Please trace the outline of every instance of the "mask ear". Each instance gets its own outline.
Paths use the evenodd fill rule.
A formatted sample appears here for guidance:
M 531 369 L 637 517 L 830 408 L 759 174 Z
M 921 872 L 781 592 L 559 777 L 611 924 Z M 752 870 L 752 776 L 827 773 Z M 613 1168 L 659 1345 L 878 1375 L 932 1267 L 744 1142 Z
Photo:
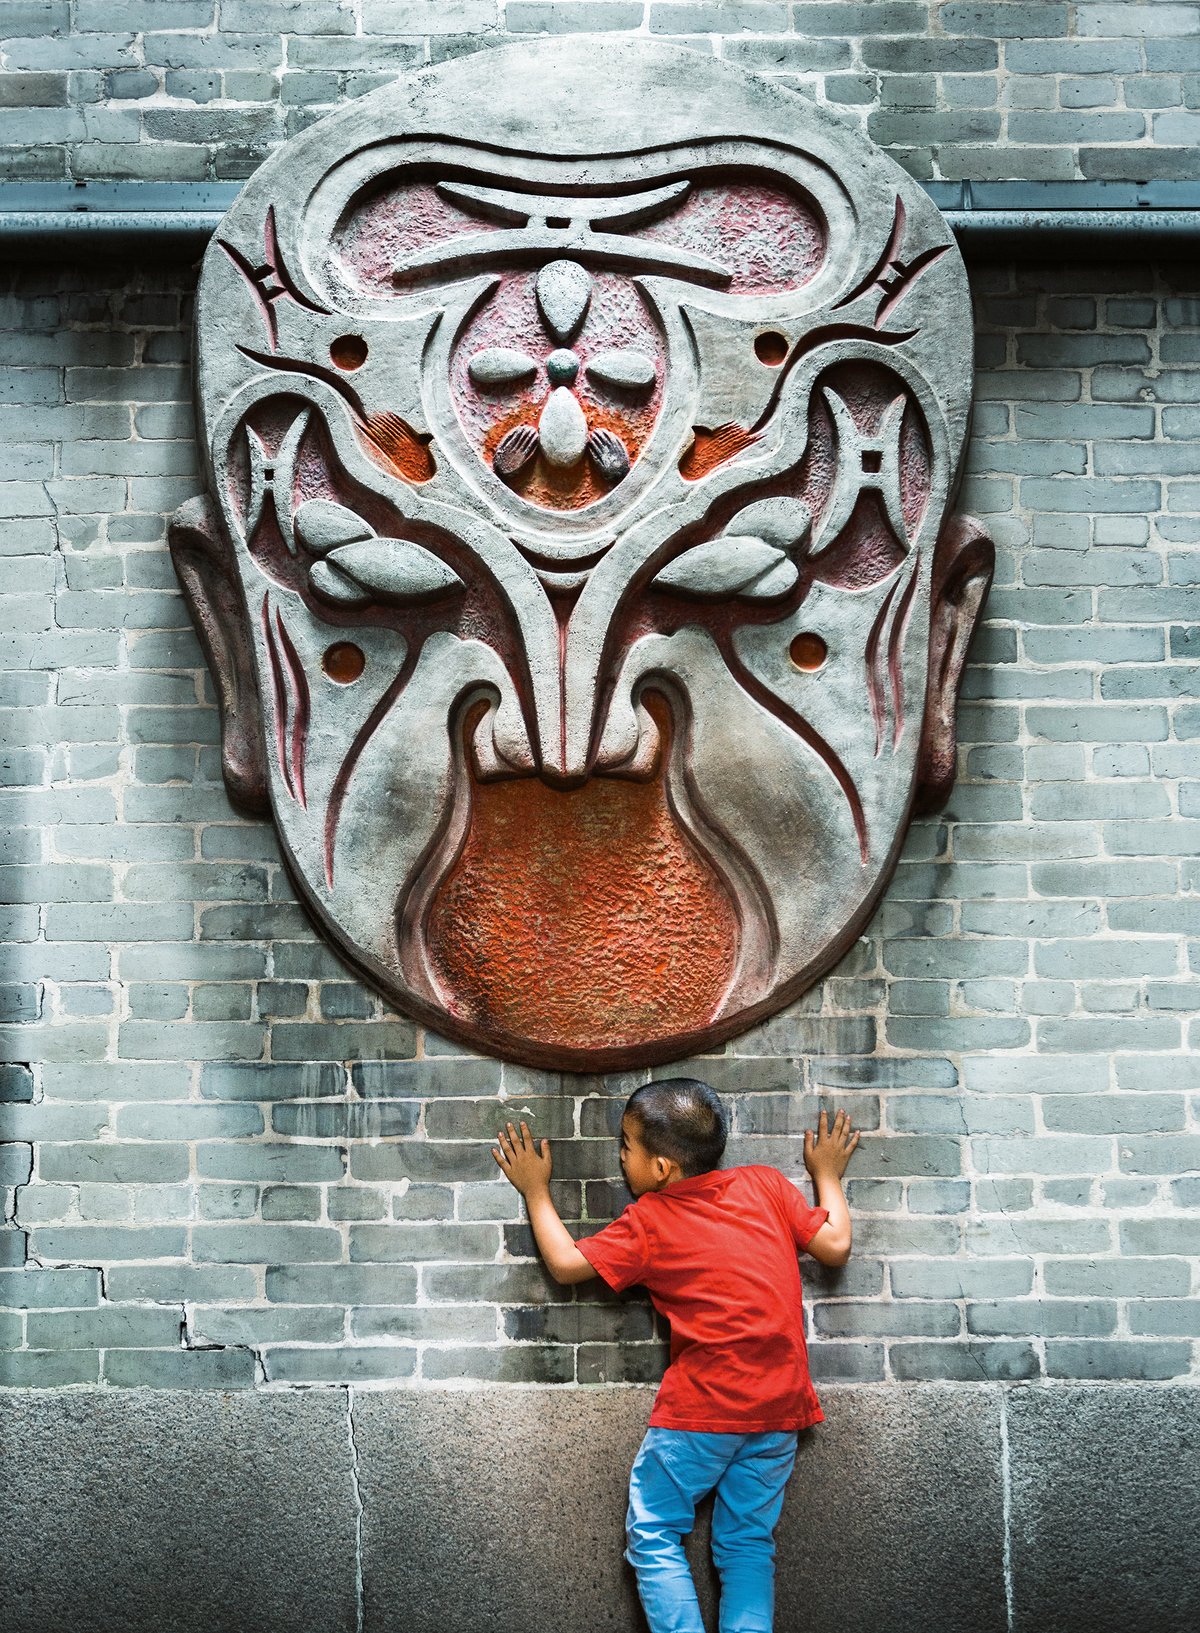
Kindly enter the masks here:
M 252 814 L 270 813 L 259 696 L 245 607 L 230 553 L 207 498 L 189 500 L 176 512 L 169 525 L 168 538 L 172 557 L 217 693 L 221 727 L 223 776 L 231 801 Z
M 955 779 L 957 742 L 956 709 L 967 652 L 982 611 L 994 571 L 995 547 L 979 522 L 970 516 L 954 516 L 944 527 L 937 544 L 932 575 L 928 681 L 914 810 L 917 814 L 939 809 L 948 797 Z

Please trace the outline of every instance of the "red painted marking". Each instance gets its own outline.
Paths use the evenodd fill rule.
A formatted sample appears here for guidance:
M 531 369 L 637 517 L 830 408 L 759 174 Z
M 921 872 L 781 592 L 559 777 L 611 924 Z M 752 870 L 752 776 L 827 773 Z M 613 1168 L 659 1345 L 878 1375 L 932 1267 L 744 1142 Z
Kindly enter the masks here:
M 882 602 L 869 634 L 865 651 L 865 662 L 870 703 L 875 730 L 874 755 L 877 759 L 882 749 L 885 705 L 883 686 L 883 677 L 878 664 L 881 632 L 896 591 L 896 584 L 893 584 Z
M 291 710 L 290 757 L 296 797 L 302 808 L 306 808 L 305 774 L 307 741 L 310 717 L 310 696 L 307 678 L 295 647 L 278 610 L 275 616 L 276 626 L 286 665 L 290 696 L 293 706 Z
M 278 765 L 289 794 L 295 800 L 295 790 L 287 759 L 285 734 L 286 730 L 285 685 L 280 657 L 269 615 L 268 596 L 264 594 L 261 610 L 262 624 L 269 657 L 269 669 L 272 685 L 272 698 L 275 727 L 275 741 Z
M 894 702 L 893 751 L 899 746 L 905 726 L 902 657 L 905 638 L 911 615 L 920 564 L 920 552 L 916 553 L 909 579 L 898 606 L 889 637 L 888 664 Z

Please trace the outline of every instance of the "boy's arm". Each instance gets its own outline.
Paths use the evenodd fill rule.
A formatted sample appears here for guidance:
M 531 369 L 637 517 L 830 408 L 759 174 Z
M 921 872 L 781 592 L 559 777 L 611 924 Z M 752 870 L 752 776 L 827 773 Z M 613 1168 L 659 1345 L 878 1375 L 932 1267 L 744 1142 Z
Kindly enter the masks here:
M 838 1111 L 831 1130 L 826 1112 L 821 1110 L 817 1134 L 810 1130 L 805 1132 L 804 1151 L 805 1165 L 814 1182 L 817 1204 L 828 1211 L 829 1218 L 816 1232 L 807 1245 L 806 1251 L 823 1264 L 832 1267 L 844 1265 L 850 1256 L 852 1241 L 852 1225 L 842 1186 L 842 1176 L 859 1139 L 858 1132 L 851 1133 L 850 1119 L 844 1111 Z
M 542 1140 L 540 1154 L 525 1122 L 521 1122 L 519 1134 L 511 1122 L 497 1136 L 498 1148 L 493 1148 L 492 1154 L 509 1181 L 524 1197 L 529 1220 L 539 1252 L 554 1279 L 561 1284 L 573 1284 L 594 1278 L 598 1273 L 576 1245 L 558 1215 L 548 1189 L 552 1164 L 548 1140 Z

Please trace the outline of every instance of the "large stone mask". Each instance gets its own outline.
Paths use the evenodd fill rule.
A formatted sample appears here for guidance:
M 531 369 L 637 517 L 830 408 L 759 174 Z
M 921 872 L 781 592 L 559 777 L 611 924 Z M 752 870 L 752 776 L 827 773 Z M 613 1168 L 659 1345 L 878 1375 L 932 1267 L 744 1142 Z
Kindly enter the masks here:
M 227 788 L 242 807 L 271 812 L 292 872 L 318 923 L 366 978 L 409 1013 L 477 1047 L 547 1066 L 590 1069 L 664 1060 L 715 1043 L 790 1001 L 834 963 L 865 924 L 887 882 L 913 810 L 944 797 L 954 773 L 954 707 L 965 651 L 989 582 L 993 550 L 975 522 L 951 515 L 972 396 L 972 342 L 966 273 L 945 223 L 917 185 L 857 134 L 796 95 L 696 53 L 628 38 L 572 40 L 481 52 L 367 96 L 316 124 L 263 165 L 226 216 L 204 260 L 197 314 L 197 393 L 209 493 L 176 516 L 171 547 L 219 691 Z

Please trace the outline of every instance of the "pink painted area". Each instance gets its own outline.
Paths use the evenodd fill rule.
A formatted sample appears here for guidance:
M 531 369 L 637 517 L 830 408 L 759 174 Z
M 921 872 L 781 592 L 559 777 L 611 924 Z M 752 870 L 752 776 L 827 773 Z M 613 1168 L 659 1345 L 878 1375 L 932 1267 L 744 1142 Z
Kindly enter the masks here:
M 536 425 L 551 389 L 544 362 L 557 347 L 540 319 L 536 296 L 537 270 L 505 274 L 496 292 L 464 328 L 451 356 L 451 395 L 467 438 L 489 468 L 499 440 L 517 425 Z M 641 295 L 621 273 L 594 272 L 589 311 L 571 349 L 581 363 L 574 389 L 590 431 L 603 427 L 620 437 L 633 465 L 658 421 L 666 378 L 666 340 Z M 512 484 L 525 499 L 543 509 L 581 509 L 610 492 L 585 458 L 571 470 L 554 470 L 539 457 Z M 634 348 L 655 362 L 655 385 L 635 393 L 588 380 L 588 359 L 612 348 Z M 537 375 L 523 384 L 479 388 L 466 372 L 472 358 L 486 346 L 510 346 L 537 361 Z
M 810 415 L 810 439 L 801 470 L 801 493 L 817 518 L 829 503 L 836 472 L 838 452 L 836 432 L 821 389 L 830 385 L 846 404 L 861 432 L 876 434 L 889 404 L 905 390 L 902 380 L 882 366 L 866 362 L 840 364 L 821 377 L 813 391 Z M 907 553 L 904 543 L 896 538 L 878 494 L 867 489 L 862 495 L 841 535 L 814 565 L 816 576 L 841 588 L 859 589 L 869 587 L 894 570 Z M 900 504 L 911 534 L 918 528 L 930 496 L 931 460 L 920 413 L 914 401 L 909 397 L 902 426 L 900 448 Z
M 374 296 L 383 297 L 395 294 L 393 273 L 398 264 L 438 244 L 460 236 L 472 236 L 501 230 L 496 223 L 472 216 L 440 196 L 431 178 L 394 183 L 354 202 L 334 236 L 332 249 L 351 284 Z
M 536 270 L 505 274 L 494 296 L 479 309 L 460 335 L 451 357 L 450 392 L 467 438 L 489 468 L 500 439 L 518 424 L 536 425 L 550 391 L 544 363 L 557 345 L 544 328 L 535 302 Z M 644 446 L 661 410 L 667 365 L 665 338 L 645 302 L 630 280 L 617 272 L 594 272 L 591 302 L 581 331 L 570 348 L 581 362 L 574 388 L 590 430 L 606 427 L 622 439 L 633 464 Z M 530 502 L 546 509 L 575 510 L 597 501 L 610 489 L 598 480 L 587 459 L 568 471 L 553 471 L 539 457 L 513 485 Z M 630 392 L 589 382 L 586 367 L 589 358 L 613 348 L 633 348 L 654 359 L 655 383 L 648 391 Z M 470 358 L 487 347 L 511 347 L 525 353 L 539 365 L 534 379 L 517 385 L 480 388 L 468 377 Z
M 638 229 L 632 236 L 671 244 L 714 260 L 732 274 L 731 292 L 739 294 L 772 294 L 794 289 L 809 282 L 824 262 L 827 244 L 825 225 L 815 206 L 798 192 L 753 173 L 697 185 L 680 207 L 658 221 Z

